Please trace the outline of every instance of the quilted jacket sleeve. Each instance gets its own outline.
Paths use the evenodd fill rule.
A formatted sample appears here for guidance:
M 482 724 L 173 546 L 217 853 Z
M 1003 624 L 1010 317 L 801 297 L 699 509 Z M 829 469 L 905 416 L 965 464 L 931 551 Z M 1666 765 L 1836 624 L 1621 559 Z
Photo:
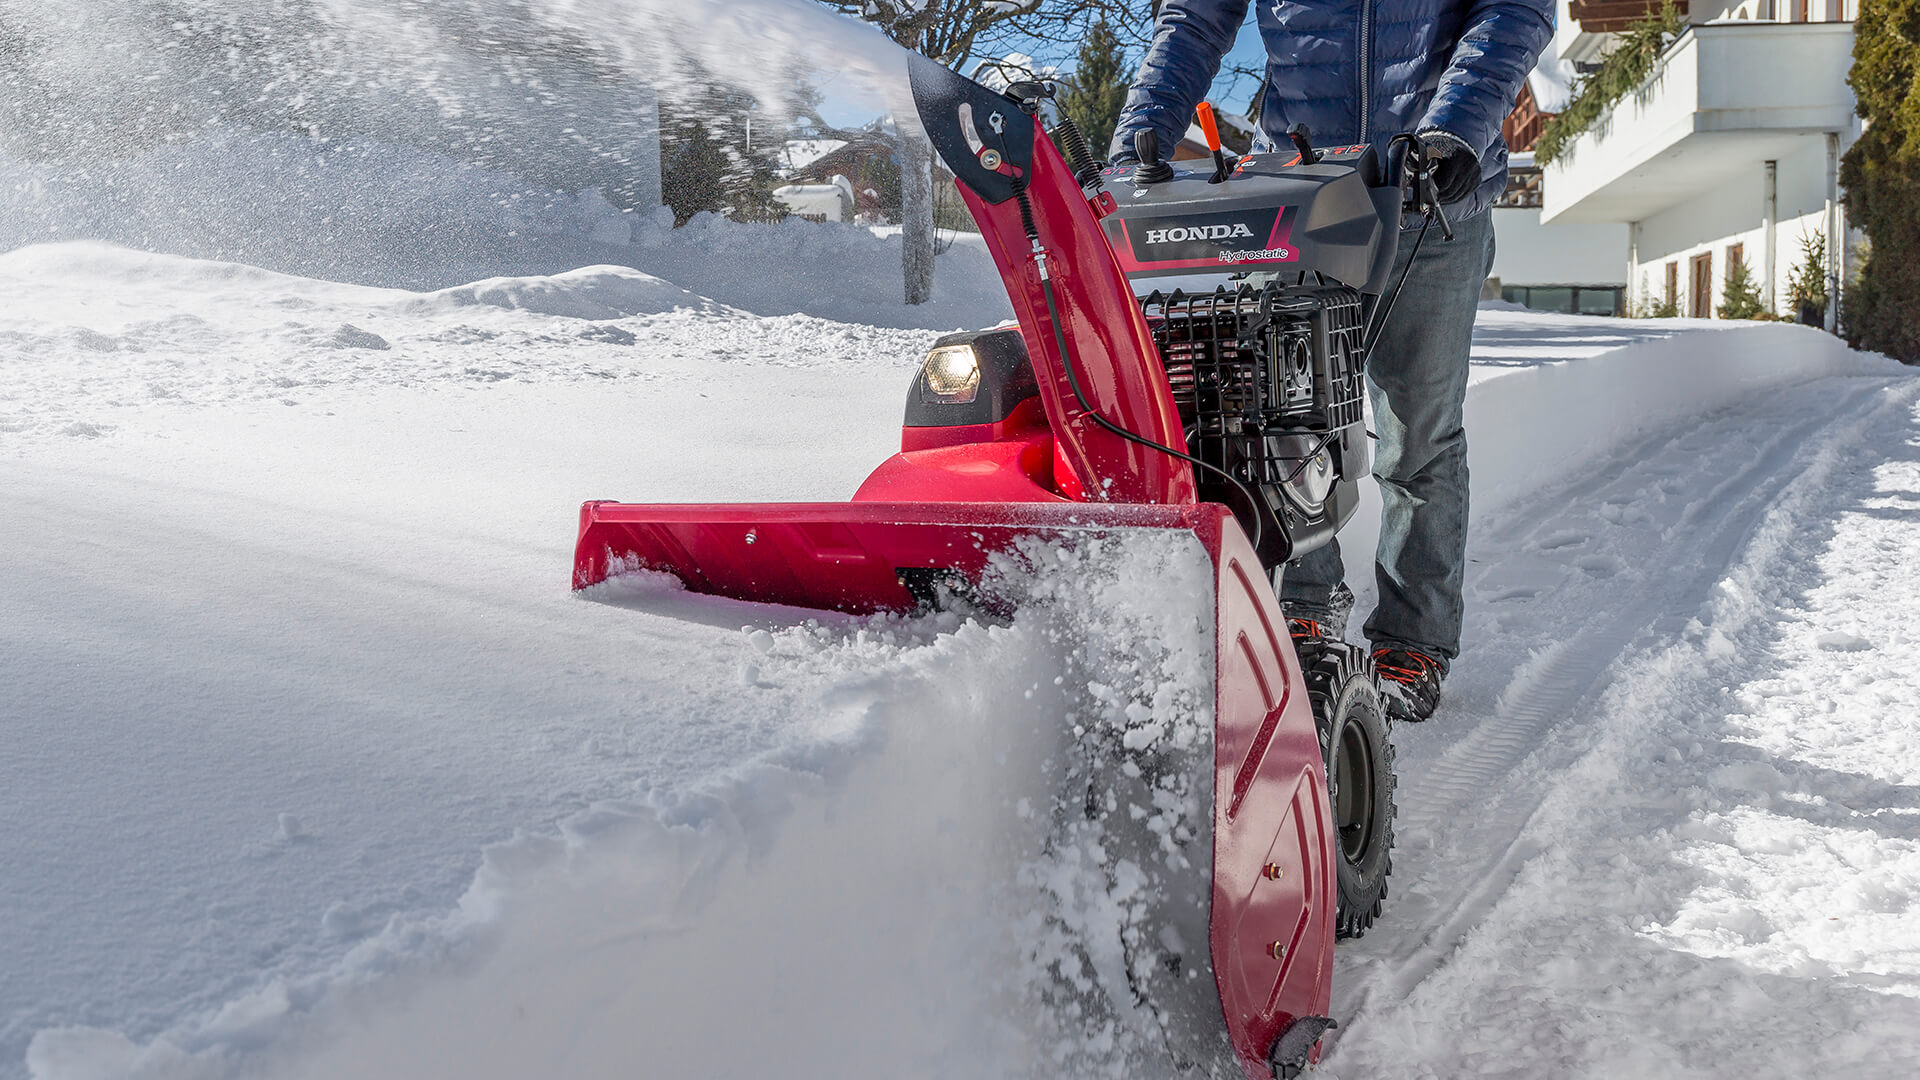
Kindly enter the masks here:
M 1483 153 L 1500 139 L 1502 122 L 1511 109 L 1522 84 L 1553 33 L 1554 3 L 1550 0 L 1475 0 L 1469 11 L 1461 38 L 1418 130 L 1441 130 L 1459 138 L 1477 153 Z
M 1133 133 L 1150 127 L 1158 132 L 1163 154 L 1168 154 L 1189 126 L 1196 106 L 1208 91 L 1246 16 L 1249 0 L 1165 0 L 1155 27 L 1154 38 L 1123 107 L 1109 155 L 1117 164 L 1135 159 L 1132 147 Z

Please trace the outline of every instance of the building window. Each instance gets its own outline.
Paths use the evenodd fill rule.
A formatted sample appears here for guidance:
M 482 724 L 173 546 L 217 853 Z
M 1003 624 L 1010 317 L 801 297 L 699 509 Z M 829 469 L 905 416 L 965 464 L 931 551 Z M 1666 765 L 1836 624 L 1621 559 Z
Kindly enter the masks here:
M 1611 316 L 1622 314 L 1625 288 L 1610 286 L 1502 286 L 1502 299 L 1534 310 L 1557 313 Z
M 1665 306 L 1678 313 L 1678 268 L 1677 261 L 1670 261 L 1665 264 L 1665 293 L 1664 298 Z
M 1689 297 L 1689 315 L 1694 318 L 1710 318 L 1712 314 L 1712 287 L 1713 281 L 1711 252 L 1707 252 L 1693 257 L 1691 261 L 1691 285 Z
M 1590 315 L 1613 316 L 1620 313 L 1622 290 L 1583 288 L 1574 290 L 1574 303 L 1578 313 Z

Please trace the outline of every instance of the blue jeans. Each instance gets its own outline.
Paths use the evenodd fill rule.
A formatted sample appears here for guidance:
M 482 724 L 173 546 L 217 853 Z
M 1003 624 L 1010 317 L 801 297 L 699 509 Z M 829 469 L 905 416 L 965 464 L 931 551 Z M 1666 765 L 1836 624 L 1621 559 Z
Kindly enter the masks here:
M 1462 421 L 1473 328 L 1481 288 L 1494 260 L 1492 214 L 1484 212 L 1454 224 L 1456 239 L 1447 243 L 1436 228 L 1430 228 L 1366 371 L 1378 438 L 1373 469 L 1382 497 L 1382 518 L 1376 557 L 1378 604 L 1364 626 L 1365 636 L 1377 647 L 1410 648 L 1446 664 L 1459 654 L 1468 503 L 1467 443 Z M 1337 539 L 1284 567 L 1279 595 L 1290 612 L 1324 613 L 1345 575 Z M 1408 264 L 1418 229 L 1402 231 L 1392 285 Z

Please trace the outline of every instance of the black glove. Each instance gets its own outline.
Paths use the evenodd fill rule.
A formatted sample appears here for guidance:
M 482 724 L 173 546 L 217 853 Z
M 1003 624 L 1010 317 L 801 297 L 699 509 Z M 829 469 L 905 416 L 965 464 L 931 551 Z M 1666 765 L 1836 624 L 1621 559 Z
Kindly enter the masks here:
M 1471 195 L 1482 179 L 1480 158 L 1465 142 L 1447 132 L 1436 130 L 1420 133 L 1418 137 L 1422 153 L 1430 164 L 1438 198 L 1443 205 L 1458 203 Z

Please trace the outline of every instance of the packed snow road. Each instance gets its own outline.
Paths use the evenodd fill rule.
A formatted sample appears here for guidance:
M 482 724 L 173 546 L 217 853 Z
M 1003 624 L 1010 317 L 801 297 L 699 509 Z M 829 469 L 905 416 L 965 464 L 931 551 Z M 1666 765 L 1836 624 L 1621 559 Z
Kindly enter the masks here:
M 0 256 L 10 295 L 29 297 L 0 323 L 0 807 L 0 1076 L 722 1075 L 778 1060 L 790 1076 L 998 1076 L 1098 1063 L 1096 1038 L 1061 1053 L 976 1024 L 1038 947 L 991 893 L 952 886 L 949 861 L 992 846 L 998 820 L 969 809 L 1013 801 L 1022 749 L 980 718 L 1056 716 L 1055 678 L 1086 669 L 1179 706 L 1203 667 L 1178 646 L 1196 608 L 1181 551 L 1128 544 L 1062 573 L 1061 617 L 1091 644 L 1067 656 L 1059 623 L 803 625 L 794 613 L 706 601 L 650 586 L 584 604 L 565 592 L 574 509 L 581 498 L 842 498 L 892 445 L 905 375 L 933 334 L 730 309 L 632 271 L 601 270 L 420 295 L 65 244 Z M 1920 1054 L 1920 676 L 1908 663 L 1920 601 L 1920 385 L 1811 331 L 1569 319 L 1484 311 L 1471 409 L 1476 515 L 1467 653 L 1433 722 L 1399 729 L 1401 837 L 1386 919 L 1340 951 L 1328 1076 L 1913 1075 Z M 961 761 L 1009 767 L 1005 793 L 954 789 Z M 938 805 L 937 844 L 904 821 Z
M 1449 681 L 1450 704 L 1428 725 L 1396 731 L 1404 778 L 1392 918 L 1340 951 L 1336 1012 L 1354 1020 L 1328 1065 L 1332 1075 L 1911 1075 L 1920 1025 L 1920 745 L 1911 720 L 1920 682 L 1908 663 L 1920 594 L 1920 397 L 1911 381 L 1822 380 L 1784 389 L 1627 448 L 1586 475 L 1483 521 L 1473 546 L 1471 651 Z

